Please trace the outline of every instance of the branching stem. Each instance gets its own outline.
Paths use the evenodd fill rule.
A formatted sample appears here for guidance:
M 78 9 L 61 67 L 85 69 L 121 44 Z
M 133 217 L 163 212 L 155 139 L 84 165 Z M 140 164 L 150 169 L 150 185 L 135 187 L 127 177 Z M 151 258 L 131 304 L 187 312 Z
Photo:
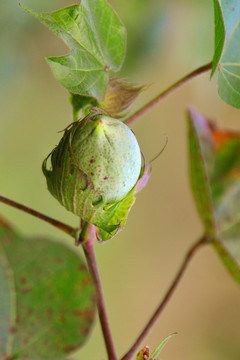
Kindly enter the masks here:
M 198 250 L 205 244 L 210 243 L 207 237 L 204 236 L 192 246 L 188 252 L 176 276 L 167 292 L 165 296 L 152 316 L 135 342 L 127 353 L 123 357 L 121 360 L 128 360 L 132 359 L 133 355 L 138 351 L 140 347 L 142 342 L 148 334 L 158 319 L 160 315 L 169 301 L 173 294 L 177 286 L 182 278 L 185 271 L 191 260 Z
M 108 360 L 117 360 L 117 356 L 115 350 L 108 319 L 105 305 L 104 300 L 102 288 L 98 269 L 93 246 L 95 238 L 95 230 L 94 225 L 86 224 L 82 227 L 82 231 L 80 235 L 79 243 L 82 243 L 84 251 L 90 272 L 92 276 L 96 288 L 97 296 L 97 305 L 100 322 L 108 356 Z
M 77 230 L 70 226 L 39 212 L 19 203 L 2 196 L 0 196 L 0 202 L 10 206 L 27 213 L 44 221 L 63 231 L 71 236 L 75 238 Z
M 149 102 L 124 121 L 127 125 L 131 124 L 132 123 L 137 119 L 142 116 L 147 112 L 157 105 L 172 93 L 174 92 L 183 85 L 190 80 L 212 69 L 212 62 L 209 63 L 200 67 L 196 69 L 179 80 L 165 90 L 159 94 Z

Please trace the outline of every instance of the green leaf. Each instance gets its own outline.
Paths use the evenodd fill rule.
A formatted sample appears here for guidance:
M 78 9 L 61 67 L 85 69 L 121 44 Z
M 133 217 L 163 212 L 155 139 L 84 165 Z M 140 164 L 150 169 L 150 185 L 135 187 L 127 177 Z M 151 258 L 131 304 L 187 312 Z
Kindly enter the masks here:
M 189 161 L 191 185 L 199 214 L 203 222 L 206 232 L 212 236 L 215 234 L 215 224 L 214 213 L 209 182 L 208 170 L 211 166 L 212 158 L 212 149 L 213 143 L 211 139 L 211 135 L 209 130 L 205 123 L 205 119 L 198 113 L 194 109 L 190 109 L 188 113 L 188 129 L 189 149 L 190 163 Z
M 239 225 L 234 229 L 236 230 L 232 229 L 227 233 L 220 235 L 220 239 L 219 240 L 215 240 L 213 244 L 224 265 L 225 265 L 232 277 L 240 284 L 240 255 L 239 232 Z
M 118 202 L 103 210 L 104 211 L 100 213 L 99 220 L 95 215 L 94 224 L 98 225 L 100 238 L 103 241 L 109 240 L 111 238 L 124 228 L 128 215 L 135 201 L 135 186 L 122 200 Z
M 198 185 L 198 197 L 196 197 L 196 202 L 200 200 L 200 204 L 212 203 L 212 218 L 215 219 L 215 227 L 211 229 L 206 228 L 207 235 L 211 236 L 214 245 L 223 262 L 230 272 L 233 277 L 240 283 L 240 133 L 226 130 L 219 130 L 215 125 L 208 121 L 202 116 L 191 110 L 190 116 L 195 125 L 195 135 L 200 145 L 202 157 L 200 159 L 205 170 L 205 181 L 202 176 L 202 181 L 206 183 L 203 187 L 200 183 L 200 178 L 197 170 L 192 172 L 193 182 Z M 210 190 L 206 193 L 206 187 Z M 191 162 L 193 160 L 191 153 Z M 189 151 L 193 151 L 192 147 Z M 207 206 L 205 211 L 208 211 Z M 204 218 L 204 213 L 201 217 Z
M 69 55 L 48 58 L 47 61 L 59 82 L 72 93 L 81 95 L 94 97 L 99 101 L 103 101 L 104 99 L 109 77 L 109 71 L 118 71 L 122 64 L 125 54 L 126 33 L 123 25 L 118 17 L 106 0 L 82 0 L 80 4 L 72 6 L 50 13 L 41 14 L 29 9 L 24 6 L 23 8 L 36 17 L 67 44 L 72 51 Z
M 239 0 L 214 0 L 215 14 L 215 52 L 213 62 L 213 68 L 212 75 L 218 64 L 219 71 L 218 88 L 219 95 L 225 102 L 234 107 L 240 108 L 240 45 L 239 47 L 240 39 L 240 4 Z M 225 35 L 224 46 L 223 43 L 223 22 L 224 20 Z
M 11 329 L 7 324 L 3 337 L 3 342 L 1 350 L 6 358 L 10 357 L 16 359 L 52 359 L 56 360 L 61 359 L 74 350 L 80 347 L 85 341 L 93 322 L 94 316 L 94 289 L 86 268 L 78 254 L 61 244 L 41 238 L 35 239 L 27 239 L 17 234 L 12 229 L 0 224 L 0 251 L 1 307 L 5 314 L 6 324 L 11 323 Z M 11 315 L 4 299 L 9 299 L 9 285 L 6 287 L 6 265 L 11 272 L 15 284 L 11 288 Z
M 168 341 L 175 335 L 177 334 L 175 333 L 173 333 L 166 337 L 154 351 L 150 356 L 150 359 L 155 359 L 160 353 Z
M 224 44 L 225 34 L 225 30 L 223 17 L 220 5 L 218 0 L 213 0 L 214 2 L 214 8 L 215 28 L 215 41 L 213 61 L 212 68 L 211 77 L 212 77 L 216 69 L 220 59 L 222 52 Z
M 71 94 L 70 98 L 69 100 L 73 108 L 73 121 L 78 121 L 80 116 L 79 115 L 80 110 L 84 110 L 87 107 L 97 106 L 98 104 L 96 100 L 91 97 L 83 96 L 75 94 Z
M 149 180 L 151 171 L 151 164 L 146 164 L 146 166 L 143 166 L 137 183 L 135 187 L 121 200 L 113 205 L 109 206 L 108 208 L 104 208 L 101 212 L 94 215 L 94 224 L 98 226 L 97 236 L 99 241 L 106 241 L 110 239 L 123 229 L 124 227 L 129 213 L 136 200 L 136 194 L 142 190 L 147 184 Z

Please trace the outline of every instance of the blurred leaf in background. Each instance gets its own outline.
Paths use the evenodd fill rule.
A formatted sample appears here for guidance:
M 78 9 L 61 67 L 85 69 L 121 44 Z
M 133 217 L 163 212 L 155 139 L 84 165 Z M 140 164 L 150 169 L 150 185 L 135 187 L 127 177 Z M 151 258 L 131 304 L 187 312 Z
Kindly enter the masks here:
M 31 32 L 37 32 L 39 28 L 34 22 L 20 7 L 17 1 L 0 1 L 0 54 L 1 52 L 0 61 L 0 80 L 1 84 L 0 91 L 4 91 L 3 82 L 12 78 L 16 79 L 24 75 L 24 73 L 28 71 L 24 64 L 24 55 L 22 48 L 24 42 L 24 38 L 30 29 Z M 49 5 L 49 1 L 45 0 L 34 2 L 34 6 L 37 8 L 41 7 L 45 12 Z M 51 6 L 58 6 L 64 1 L 55 0 L 51 0 Z
M 190 171 L 195 199 L 199 212 L 204 224 L 206 233 L 213 242 L 221 258 L 233 277 L 240 283 L 240 133 L 228 130 L 219 130 L 216 125 L 208 121 L 200 114 L 193 109 L 189 110 L 189 143 L 190 165 Z
M 94 287 L 82 259 L 74 251 L 59 243 L 41 238 L 26 238 L 18 234 L 0 218 L 0 283 L 1 293 L 0 298 L 1 302 L 0 321 L 0 355 L 6 357 L 8 356 L 15 359 L 59 359 L 82 346 L 92 326 L 95 314 Z

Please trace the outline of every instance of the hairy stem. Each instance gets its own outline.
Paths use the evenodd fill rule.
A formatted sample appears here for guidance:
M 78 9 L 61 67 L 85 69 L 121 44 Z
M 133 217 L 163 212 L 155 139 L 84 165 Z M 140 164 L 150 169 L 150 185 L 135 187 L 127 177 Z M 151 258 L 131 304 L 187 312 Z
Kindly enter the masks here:
M 192 258 L 199 249 L 201 247 L 205 244 L 210 243 L 207 237 L 204 236 L 192 246 L 188 252 L 176 276 L 167 292 L 165 296 L 142 331 L 139 336 L 130 349 L 123 357 L 122 360 L 128 360 L 132 359 L 133 355 L 138 351 L 140 346 L 142 342 L 148 334 L 158 319 L 160 315 L 169 301 L 173 294 L 177 286 L 182 278 L 184 273 Z
M 131 124 L 132 123 L 137 119 L 142 116 L 147 112 L 157 105 L 172 93 L 174 92 L 183 85 L 190 80 L 212 69 L 212 62 L 211 62 L 207 64 L 198 68 L 185 76 L 159 94 L 149 102 L 124 121 L 127 125 Z
M 115 350 L 108 319 L 105 305 L 104 300 L 102 288 L 98 269 L 93 246 L 95 238 L 95 230 L 94 225 L 92 225 L 85 223 L 82 229 L 80 236 L 79 242 L 82 243 L 89 269 L 96 287 L 97 297 L 97 305 L 100 322 L 105 343 L 106 348 L 108 355 L 108 360 L 117 360 L 117 356 Z
M 10 206 L 27 213 L 44 221 L 63 231 L 73 237 L 77 236 L 75 235 L 77 230 L 70 226 L 39 212 L 30 208 L 26 206 L 9 199 L 2 196 L 0 196 L 0 202 Z

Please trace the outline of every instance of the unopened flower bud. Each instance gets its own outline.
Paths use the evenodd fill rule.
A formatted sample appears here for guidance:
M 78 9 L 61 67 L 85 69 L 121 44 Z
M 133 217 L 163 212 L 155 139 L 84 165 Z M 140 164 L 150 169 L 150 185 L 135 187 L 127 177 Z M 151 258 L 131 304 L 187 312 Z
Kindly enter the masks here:
M 101 216 L 101 211 L 124 198 L 137 183 L 141 169 L 141 154 L 139 146 L 134 134 L 124 123 L 98 112 L 89 115 L 83 119 L 72 124 L 66 129 L 60 142 L 57 146 L 43 163 L 43 171 L 46 177 L 49 190 L 55 198 L 70 211 L 74 213 L 83 219 L 94 224 L 94 217 Z M 47 161 L 50 156 L 51 163 L 50 169 L 47 169 Z

